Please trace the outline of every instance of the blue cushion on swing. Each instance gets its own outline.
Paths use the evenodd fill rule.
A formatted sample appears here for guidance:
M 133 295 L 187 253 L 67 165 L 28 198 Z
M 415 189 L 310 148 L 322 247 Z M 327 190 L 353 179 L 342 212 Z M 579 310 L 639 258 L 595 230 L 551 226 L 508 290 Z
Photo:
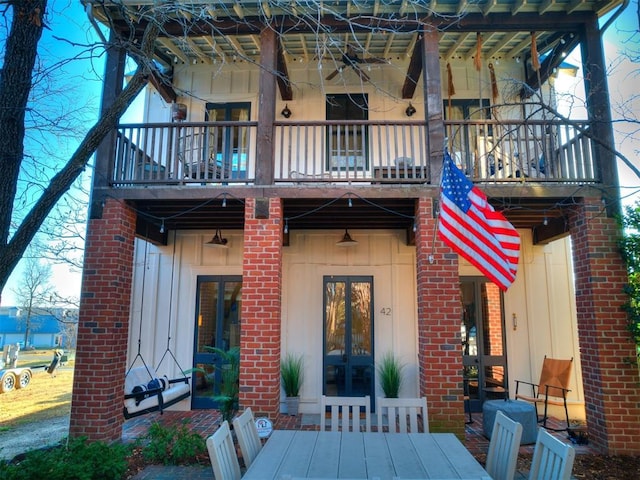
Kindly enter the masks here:
M 157 378 L 153 378 L 147 385 L 148 390 L 161 389 L 165 390 L 164 389 L 163 382 L 161 384 L 161 380 Z
M 131 369 L 127 374 L 125 381 L 125 395 L 140 393 L 133 398 L 125 398 L 124 403 L 125 409 L 130 415 L 147 409 L 153 409 L 159 406 L 159 395 L 162 396 L 162 400 L 165 405 L 181 397 L 187 397 L 190 393 L 190 386 L 188 382 L 181 382 L 170 384 L 168 377 L 165 376 L 158 378 L 154 370 L 147 367 L 137 367 Z M 149 394 L 148 390 L 156 390 L 161 389 L 161 393 L 157 394 L 155 393 Z

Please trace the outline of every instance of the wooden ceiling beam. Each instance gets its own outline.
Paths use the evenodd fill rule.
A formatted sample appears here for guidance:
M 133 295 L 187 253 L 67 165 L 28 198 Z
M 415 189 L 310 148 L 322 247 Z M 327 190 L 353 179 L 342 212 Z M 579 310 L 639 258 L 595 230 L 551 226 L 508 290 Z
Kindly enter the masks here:
M 522 98 L 528 98 L 539 88 L 541 83 L 543 84 L 553 74 L 555 69 L 563 62 L 567 54 L 577 47 L 579 40 L 578 35 L 565 35 L 559 39 L 555 37 L 556 44 L 540 65 L 540 72 L 531 72 L 526 81 L 526 85 L 530 88 L 522 90 L 521 95 Z M 544 46 L 541 48 L 544 50 Z
M 151 74 L 149 78 L 150 82 L 158 92 L 162 98 L 165 102 L 170 103 L 175 102 L 177 98 L 177 94 L 171 85 L 172 81 L 172 74 L 165 79 L 168 76 L 165 74 L 161 74 L 154 70 Z
M 526 13 L 515 16 L 508 14 L 494 14 L 485 16 L 481 13 L 470 13 L 462 17 L 433 17 L 429 19 L 429 26 L 439 29 L 444 32 L 525 31 L 546 31 L 551 30 L 563 32 L 576 31 L 577 26 L 592 20 L 593 13 L 580 11 L 570 15 L 541 15 L 537 13 Z M 326 16 L 318 19 L 327 30 L 335 34 L 354 32 L 372 32 L 377 29 L 392 32 L 415 32 L 426 27 L 424 19 L 413 19 L 390 17 L 364 16 L 350 19 L 343 19 L 332 16 Z M 189 36 L 222 35 L 230 36 L 258 34 L 265 26 L 263 17 L 246 17 L 242 22 L 232 19 L 218 17 L 215 23 L 209 18 L 194 18 L 187 26 Z M 273 18 L 270 27 L 293 33 L 317 33 L 313 24 L 305 25 L 288 16 L 280 18 Z M 160 34 L 163 37 L 184 36 L 185 30 L 185 19 L 167 19 Z M 113 19 L 113 27 L 122 34 L 128 36 L 131 31 L 132 23 L 128 21 Z M 134 37 L 139 38 L 143 35 L 147 21 L 141 16 L 135 24 Z M 208 10 L 209 15 L 216 12 Z
M 422 41 L 416 41 L 411 57 L 407 72 L 405 76 L 405 81 L 402 88 L 402 99 L 411 99 L 413 98 L 418 81 L 422 72 L 423 65 L 422 64 Z
M 278 39 L 277 64 L 277 82 L 282 101 L 289 101 L 293 100 L 293 96 L 290 78 L 288 73 L 288 69 L 284 53 L 284 49 L 281 41 Z

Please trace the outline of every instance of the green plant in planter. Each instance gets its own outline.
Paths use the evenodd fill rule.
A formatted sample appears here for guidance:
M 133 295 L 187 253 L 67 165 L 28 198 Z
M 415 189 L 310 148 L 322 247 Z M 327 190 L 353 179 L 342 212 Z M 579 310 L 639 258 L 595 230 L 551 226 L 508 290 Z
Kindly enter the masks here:
M 299 398 L 299 394 L 303 381 L 303 357 L 291 354 L 287 354 L 281 361 L 281 373 L 283 386 L 287 399 L 287 410 L 289 415 L 297 415 L 298 411 Z
M 217 390 L 218 394 L 213 396 L 212 400 L 217 402 L 223 421 L 226 420 L 231 424 L 233 419 L 239 408 L 239 379 L 240 351 L 240 347 L 233 347 L 229 350 L 225 350 L 208 346 L 204 347 L 209 351 L 217 354 L 222 358 L 223 362 L 222 367 L 213 366 L 221 371 L 221 380 L 217 386 Z M 196 372 L 207 374 L 206 370 L 199 368 L 194 368 L 184 371 L 185 374 Z
M 386 398 L 398 398 L 399 393 L 402 383 L 402 371 L 405 367 L 391 351 L 382 356 L 380 362 L 377 366 L 377 370 L 381 387 L 384 393 Z

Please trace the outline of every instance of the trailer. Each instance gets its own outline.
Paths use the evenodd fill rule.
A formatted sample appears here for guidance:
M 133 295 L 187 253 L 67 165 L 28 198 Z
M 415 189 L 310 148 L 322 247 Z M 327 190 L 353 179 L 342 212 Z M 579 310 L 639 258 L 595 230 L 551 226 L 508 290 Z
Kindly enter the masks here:
M 27 367 L 22 368 L 14 368 L 0 369 L 0 393 L 5 393 L 17 388 L 24 388 L 28 386 L 32 377 L 32 370 Z
M 4 346 L 0 360 L 0 393 L 10 392 L 15 388 L 24 388 L 29 385 L 33 374 L 31 368 L 25 367 L 17 367 L 18 356 L 20 348 L 19 344 L 12 344 Z

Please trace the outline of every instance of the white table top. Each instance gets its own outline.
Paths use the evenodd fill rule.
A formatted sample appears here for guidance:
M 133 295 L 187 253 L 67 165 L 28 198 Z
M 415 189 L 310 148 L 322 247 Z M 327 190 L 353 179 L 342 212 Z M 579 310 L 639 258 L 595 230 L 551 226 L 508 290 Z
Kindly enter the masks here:
M 448 433 L 435 434 L 413 433 L 406 434 L 396 433 L 322 432 L 317 431 L 275 430 L 244 476 L 242 480 L 280 480 L 284 475 L 292 478 L 377 479 L 381 480 L 406 479 L 474 479 L 489 478 L 487 473 L 455 435 Z

